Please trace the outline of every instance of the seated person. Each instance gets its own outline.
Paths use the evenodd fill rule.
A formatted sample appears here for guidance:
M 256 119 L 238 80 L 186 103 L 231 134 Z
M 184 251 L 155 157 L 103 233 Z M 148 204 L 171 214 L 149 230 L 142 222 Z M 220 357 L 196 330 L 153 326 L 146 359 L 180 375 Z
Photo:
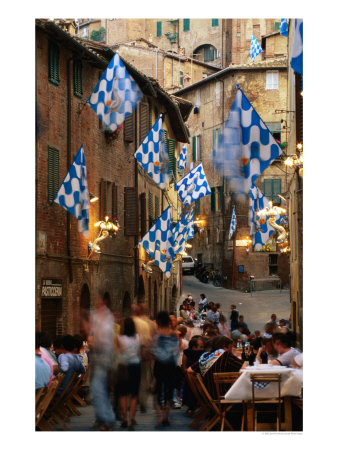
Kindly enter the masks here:
M 283 319 L 282 318 L 279 322 L 279 324 L 276 330 L 276 332 L 279 332 L 286 333 L 290 330 L 289 329 L 286 325 L 286 321 Z
M 43 358 L 40 351 L 40 342 L 36 335 L 35 354 L 35 388 L 36 390 L 47 386 L 51 380 L 53 376 L 51 368 L 48 364 Z
M 65 373 L 65 376 L 56 394 L 60 395 L 65 388 L 67 384 L 75 371 L 80 374 L 85 373 L 85 368 L 79 357 L 73 353 L 76 344 L 74 338 L 70 335 L 65 335 L 62 341 L 64 350 L 64 353 L 59 355 L 58 360 L 60 367 L 61 372 Z
M 75 345 L 73 353 L 79 357 L 81 362 L 87 370 L 88 366 L 88 358 L 86 353 L 84 350 L 84 343 L 83 339 L 81 335 L 74 335 Z
M 233 341 L 225 336 L 217 336 L 212 339 L 210 352 L 203 353 L 198 362 L 194 363 L 187 371 L 194 371 L 202 375 L 205 386 L 213 399 L 217 398 L 216 386 L 214 382 L 213 375 L 214 373 L 227 372 L 238 372 L 246 363 L 232 354 L 232 347 Z M 224 395 L 230 387 L 230 385 L 220 385 L 220 391 L 221 395 Z
M 261 356 L 262 351 L 266 351 L 268 358 L 268 364 L 270 364 L 272 360 L 274 360 L 277 358 L 278 354 L 273 345 L 272 338 L 262 338 L 262 342 L 261 346 L 258 350 L 257 355 L 257 360 L 259 360 L 261 364 L 262 363 Z
M 48 334 L 44 332 L 40 332 L 39 334 L 38 332 L 38 338 L 40 342 L 40 351 L 47 363 L 52 367 L 53 373 L 55 376 L 59 371 L 59 367 L 56 355 L 50 350 L 52 344 L 51 339 Z
M 250 335 L 250 332 L 248 328 L 247 324 L 244 320 L 244 316 L 243 315 L 239 315 L 239 326 L 243 327 L 242 333 L 248 336 Z
M 270 362 L 270 364 L 286 366 L 291 367 L 292 362 L 295 358 L 300 352 L 291 346 L 289 333 L 274 333 L 272 339 L 273 345 L 278 355 L 275 359 Z
M 265 331 L 263 335 L 263 337 L 267 338 L 271 338 L 272 336 L 275 332 L 277 327 L 274 323 L 268 322 L 265 326 Z

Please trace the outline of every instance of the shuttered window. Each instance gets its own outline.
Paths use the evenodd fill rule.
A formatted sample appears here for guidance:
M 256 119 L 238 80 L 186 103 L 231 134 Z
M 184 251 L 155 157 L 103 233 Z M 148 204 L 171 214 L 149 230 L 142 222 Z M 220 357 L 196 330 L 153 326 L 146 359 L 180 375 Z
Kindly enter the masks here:
M 137 191 L 135 187 L 125 187 L 124 190 L 124 232 L 125 236 L 138 236 L 138 206 Z
M 157 21 L 157 37 L 163 36 L 162 35 L 162 23 L 161 21 Z
M 223 210 L 223 205 L 224 191 L 224 187 L 223 185 L 219 187 L 220 193 L 219 204 L 219 208 L 222 212 Z
M 153 207 L 153 196 L 152 192 L 149 191 L 148 200 L 148 212 L 149 228 L 151 227 L 154 222 Z
M 193 136 L 192 145 L 192 159 L 194 163 L 196 160 L 196 136 Z
M 218 26 L 218 19 L 212 19 L 212 27 L 214 27 Z
M 135 114 L 133 113 L 129 115 L 128 116 L 124 122 L 124 141 L 127 142 L 133 142 L 134 140 L 135 120 Z
M 141 236 L 143 236 L 146 234 L 147 230 L 147 225 L 146 214 L 147 216 L 146 207 L 146 193 L 142 193 L 140 196 L 140 200 L 141 216 Z
M 213 143 L 212 141 L 213 149 L 213 156 L 215 156 L 215 153 L 217 149 L 218 143 L 220 132 L 220 128 L 218 128 L 213 130 L 213 137 L 212 135 Z
M 282 187 L 280 178 L 272 178 L 268 179 L 264 179 L 264 195 L 271 200 L 276 204 L 280 204 L 281 203 L 281 199 L 280 198 L 277 194 L 281 194 L 281 187 Z
M 180 78 L 179 83 L 182 87 L 183 85 L 183 71 L 180 71 Z
M 211 211 L 214 212 L 215 212 L 216 208 L 216 187 L 211 187 Z
M 149 107 L 148 103 L 140 103 L 140 117 L 139 138 L 141 144 L 147 135 L 149 131 Z
M 60 80 L 59 73 L 60 69 L 59 64 L 59 48 L 54 42 L 50 42 L 49 45 L 49 75 L 48 73 L 49 80 L 52 84 L 59 85 Z
M 48 203 L 52 203 L 55 196 L 59 188 L 59 151 L 52 147 L 48 147 Z
M 117 218 L 118 216 L 118 187 L 114 182 L 112 185 L 112 203 L 111 214 L 112 218 Z
M 82 83 L 82 64 L 80 60 L 76 59 L 74 59 L 73 72 L 73 73 L 74 95 L 80 98 L 82 98 L 83 94 Z
M 171 181 L 175 181 L 176 179 L 177 172 L 176 171 L 176 162 L 175 149 L 176 141 L 173 139 L 167 139 L 167 145 L 169 160 L 170 171 L 171 177 Z
M 190 29 L 190 19 L 183 19 L 183 31 L 189 31 Z
M 200 198 L 196 200 L 195 203 L 194 214 L 196 215 L 200 214 Z
M 279 31 L 280 29 L 280 22 L 275 22 L 274 25 L 274 29 L 275 31 Z
M 156 220 L 159 216 L 160 206 L 159 200 L 159 197 L 155 195 L 155 218 Z

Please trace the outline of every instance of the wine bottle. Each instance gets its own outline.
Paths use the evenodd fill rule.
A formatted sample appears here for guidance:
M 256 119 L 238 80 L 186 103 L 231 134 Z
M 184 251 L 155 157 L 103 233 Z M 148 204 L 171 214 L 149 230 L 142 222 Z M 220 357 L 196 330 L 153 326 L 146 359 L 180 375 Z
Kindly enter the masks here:
M 245 344 L 243 341 L 242 346 L 242 352 L 241 357 L 243 362 L 248 360 L 245 350 Z
M 265 346 L 263 346 L 263 348 L 260 356 L 261 356 L 262 365 L 263 364 L 267 364 L 268 362 L 268 357 L 267 353 L 265 349 Z
M 250 352 L 248 360 L 249 360 L 249 365 L 252 366 L 254 365 L 254 362 L 256 358 L 256 356 L 254 352 L 253 346 L 250 347 L 251 351 L 252 352 Z

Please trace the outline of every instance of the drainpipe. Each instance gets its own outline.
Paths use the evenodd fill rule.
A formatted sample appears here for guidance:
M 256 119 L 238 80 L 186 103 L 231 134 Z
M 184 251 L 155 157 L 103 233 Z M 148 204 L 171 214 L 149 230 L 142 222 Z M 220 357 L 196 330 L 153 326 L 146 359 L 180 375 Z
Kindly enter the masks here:
M 71 97 L 72 93 L 71 84 L 71 64 L 72 58 L 69 58 L 67 62 L 67 168 L 69 168 L 71 164 L 71 104 Z M 70 237 L 71 227 L 70 218 L 70 214 L 67 210 L 66 234 L 66 240 L 68 261 L 69 283 L 73 283 L 73 277 L 71 260 Z

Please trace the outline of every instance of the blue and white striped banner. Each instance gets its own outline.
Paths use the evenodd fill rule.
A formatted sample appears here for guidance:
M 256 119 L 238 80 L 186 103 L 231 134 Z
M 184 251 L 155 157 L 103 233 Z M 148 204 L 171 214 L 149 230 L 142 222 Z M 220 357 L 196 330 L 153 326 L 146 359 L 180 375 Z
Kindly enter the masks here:
M 201 163 L 192 170 L 184 177 L 180 180 L 174 186 L 178 193 L 184 205 L 190 204 L 200 198 L 207 195 L 212 194 L 204 172 L 202 163 Z

